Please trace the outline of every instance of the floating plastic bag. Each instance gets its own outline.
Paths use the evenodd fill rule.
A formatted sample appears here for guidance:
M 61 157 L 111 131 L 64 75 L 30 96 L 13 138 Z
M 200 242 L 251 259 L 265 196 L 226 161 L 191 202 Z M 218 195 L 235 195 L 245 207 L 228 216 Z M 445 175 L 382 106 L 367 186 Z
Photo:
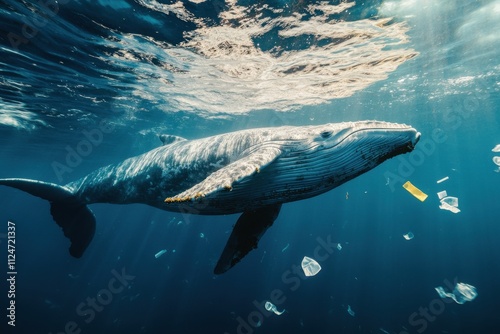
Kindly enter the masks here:
M 475 287 L 471 285 L 463 283 L 457 283 L 453 291 L 454 292 L 449 293 L 445 292 L 443 287 L 440 286 L 435 288 L 441 298 L 450 298 L 454 300 L 457 304 L 462 304 L 468 301 L 471 301 L 477 297 L 477 292 Z
M 450 211 L 454 213 L 459 213 L 460 211 L 460 209 L 458 209 L 458 198 L 450 196 L 449 196 L 442 198 L 440 201 L 441 205 L 438 207 L 441 209 Z
M 318 262 L 317 262 L 313 259 L 306 256 L 302 259 L 301 265 L 304 272 L 305 276 L 315 276 L 321 269 L 321 267 Z
M 268 301 L 266 301 L 265 306 L 266 310 L 271 311 L 269 312 L 273 312 L 277 315 L 280 315 L 284 313 L 285 311 L 286 310 L 280 311 L 278 311 L 275 305 Z
M 406 240 L 410 240 L 414 238 L 414 234 L 412 232 L 408 232 L 408 233 L 403 235 L 403 236 Z

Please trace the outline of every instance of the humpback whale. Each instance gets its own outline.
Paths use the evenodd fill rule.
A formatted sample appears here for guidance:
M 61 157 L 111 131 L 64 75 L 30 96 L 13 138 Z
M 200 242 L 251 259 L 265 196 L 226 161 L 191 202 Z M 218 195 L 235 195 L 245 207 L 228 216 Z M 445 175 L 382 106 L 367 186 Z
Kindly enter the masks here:
M 98 169 L 82 178 L 62 186 L 52 183 L 20 178 L 0 179 L 0 185 L 13 187 L 49 201 L 51 214 L 71 243 L 69 251 L 73 257 L 81 257 L 93 238 L 95 230 L 95 216 L 87 205 L 94 203 L 112 203 L 116 204 L 143 203 L 163 210 L 200 215 L 219 215 L 241 213 L 215 267 L 214 274 L 225 273 L 256 247 L 263 234 L 276 220 L 283 203 L 306 199 L 326 192 L 372 169 L 391 157 L 412 151 L 419 139 L 420 133 L 409 125 L 375 121 L 358 121 L 308 126 L 289 126 L 249 129 L 193 140 L 189 140 L 171 135 L 160 135 L 163 145 L 141 155 Z

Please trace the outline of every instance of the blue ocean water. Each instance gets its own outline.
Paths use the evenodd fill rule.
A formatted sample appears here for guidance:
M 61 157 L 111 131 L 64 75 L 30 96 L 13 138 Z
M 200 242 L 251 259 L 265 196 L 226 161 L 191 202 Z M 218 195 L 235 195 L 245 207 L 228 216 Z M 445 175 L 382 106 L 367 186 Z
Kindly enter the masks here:
M 500 176 L 492 150 L 500 141 L 500 20 L 500 1 L 308 1 L 97 1 L 1 1 L 0 6 L 0 177 L 21 177 L 65 184 L 99 168 L 160 146 L 158 134 L 172 134 L 191 139 L 242 129 L 265 126 L 298 125 L 373 119 L 411 124 L 423 134 L 415 152 L 394 159 L 322 196 L 284 205 L 277 220 L 260 241 L 259 247 L 226 274 L 215 276 L 212 271 L 238 216 L 196 216 L 165 212 L 142 205 L 91 204 L 97 219 L 97 235 L 81 260 L 67 254 L 68 242 L 52 219 L 47 202 L 11 188 L 0 187 L 0 259 L 4 272 L 1 286 L 2 333 L 480 333 L 498 333 L 500 296 L 499 196 Z M 15 327 L 8 324 L 9 302 L 7 235 L 9 221 L 15 223 L 16 241 Z M 434 287 L 452 288 L 459 281 L 476 286 L 478 297 L 462 305 L 439 298 Z M 79 149 L 89 132 L 103 128 L 103 124 L 112 125 L 80 160 L 68 163 L 68 152 Z M 295 270 L 304 256 L 317 257 L 320 253 L 322 270 L 316 276 L 305 278 Z M 438 191 L 459 198 L 459 214 L 440 209 Z M 422 203 L 401 186 L 408 180 L 430 196 Z M 267 312 L 260 304 L 273 299 L 282 315 Z M 415 238 L 406 241 L 403 235 L 411 231 Z M 168 251 L 158 258 L 153 256 L 163 248 Z M 435 183 L 447 175 L 448 181 Z

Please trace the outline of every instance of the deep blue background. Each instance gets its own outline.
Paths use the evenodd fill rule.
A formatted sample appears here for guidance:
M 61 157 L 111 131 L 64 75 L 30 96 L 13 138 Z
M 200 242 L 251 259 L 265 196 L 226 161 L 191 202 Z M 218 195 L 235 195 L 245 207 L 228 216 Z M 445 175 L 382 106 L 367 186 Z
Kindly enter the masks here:
M 83 333 L 237 333 L 238 317 L 246 320 L 256 309 L 252 302 L 268 300 L 273 289 L 280 289 L 286 298 L 277 308 L 287 310 L 282 316 L 268 315 L 254 333 L 382 333 L 382 329 L 390 333 L 497 333 L 499 328 L 500 230 L 500 173 L 495 173 L 491 149 L 500 142 L 498 38 L 480 45 L 481 38 L 499 27 L 484 17 L 483 31 L 476 31 L 468 18 L 480 15 L 481 6 L 499 6 L 499 1 L 463 1 L 460 6 L 449 0 L 437 5 L 427 2 L 428 12 L 418 6 L 387 10 L 397 20 L 408 20 L 411 45 L 420 54 L 383 80 L 350 97 L 286 113 L 263 111 L 225 118 L 208 117 L 188 112 L 165 113 L 138 99 L 133 116 L 128 106 L 113 105 L 113 97 L 128 94 L 134 79 L 125 66 L 102 61 L 107 54 L 99 42 L 113 34 L 136 33 L 176 46 L 183 41 L 183 33 L 196 29 L 190 22 L 149 10 L 132 1 L 114 2 L 116 7 L 128 2 L 130 8 L 116 12 L 103 4 L 72 1 L 62 6 L 53 24 L 14 53 L 6 34 L 19 31 L 24 18 L 34 17 L 28 1 L 4 1 L 0 3 L 1 56 L 0 115 L 17 115 L 12 110 L 18 107 L 43 123 L 28 120 L 15 126 L 3 117 L 0 126 L 0 177 L 22 177 L 60 183 L 52 167 L 53 161 L 64 162 L 67 145 L 75 148 L 84 137 L 81 131 L 94 129 L 103 118 L 114 122 L 115 128 L 61 183 L 72 181 L 101 166 L 147 151 L 161 144 L 152 130 L 159 126 L 190 139 L 254 126 L 315 124 L 363 119 L 377 119 L 411 124 L 423 134 L 415 154 L 393 159 L 364 175 L 322 196 L 284 205 L 278 219 L 261 240 L 259 247 L 228 273 L 215 277 L 212 272 L 237 216 L 185 216 L 140 205 L 91 205 L 98 221 L 96 237 L 82 259 L 71 258 L 67 252 L 68 242 L 51 218 L 48 203 L 11 188 L 0 187 L 0 233 L 7 233 L 7 221 L 16 222 L 16 328 L 7 327 L 3 310 L 1 326 L 11 333 L 60 333 L 68 321 L 75 321 Z M 442 305 L 434 288 L 447 281 L 469 283 L 477 288 L 478 298 L 462 305 L 450 303 L 431 321 L 410 323 L 410 316 L 421 309 Z M 78 305 L 107 287 L 116 269 L 136 277 L 89 323 L 75 312 Z M 299 287 L 282 279 L 305 256 L 313 256 L 319 237 L 343 244 L 321 263 L 323 269 L 317 276 L 301 280 Z M 195 16 L 208 18 L 216 25 L 223 5 L 184 3 Z M 355 20 L 376 15 L 384 2 L 359 3 L 344 20 Z M 460 214 L 440 210 L 436 192 L 443 190 L 459 198 Z M 430 196 L 424 203 L 416 200 L 400 186 L 408 179 Z M 163 22 L 165 29 L 153 30 L 144 18 L 148 15 Z M 0 265 L 6 273 L 6 241 L 1 237 Z M 402 176 L 399 170 L 403 161 L 413 161 L 414 170 Z M 442 143 L 433 142 L 432 133 L 438 129 L 446 137 Z M 0 293 L 5 311 L 7 287 L 3 278 Z M 416 238 L 407 242 L 402 234 L 412 231 Z M 89 102 L 89 96 L 102 101 L 97 108 Z M 165 248 L 168 252 L 156 260 L 154 254 Z M 386 185 L 388 175 L 401 175 Z M 451 178 L 442 184 L 435 183 L 445 175 Z M 347 313 L 348 304 L 355 312 L 354 318 Z M 107 85 L 110 76 L 118 85 Z

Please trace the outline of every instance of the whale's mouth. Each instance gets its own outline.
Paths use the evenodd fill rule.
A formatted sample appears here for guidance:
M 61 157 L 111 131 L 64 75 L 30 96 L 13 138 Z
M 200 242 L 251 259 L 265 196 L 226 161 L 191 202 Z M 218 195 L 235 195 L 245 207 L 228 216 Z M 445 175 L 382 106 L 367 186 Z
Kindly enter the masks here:
M 395 139 L 399 137 L 398 141 L 404 138 L 402 144 L 401 150 L 409 152 L 413 151 L 420 138 L 421 133 L 409 125 L 403 124 L 380 122 L 375 123 L 377 124 L 368 124 L 352 129 L 347 129 L 343 130 L 344 134 L 338 137 L 330 147 L 333 148 L 341 144 L 352 137 L 361 133 L 373 134 L 376 133 L 388 135 L 393 134 Z
M 411 126 L 404 124 L 378 122 L 375 124 L 363 124 L 352 129 L 346 129 L 344 135 L 333 142 L 329 149 L 339 150 L 343 151 L 354 147 L 358 152 L 362 152 L 363 161 L 372 160 L 379 164 L 388 159 L 398 155 L 412 152 L 420 139 L 421 133 Z
M 410 151 L 414 151 L 413 150 L 418 142 L 419 142 L 421 134 L 420 132 L 417 132 L 415 136 L 412 141 L 408 144 L 408 147 Z

